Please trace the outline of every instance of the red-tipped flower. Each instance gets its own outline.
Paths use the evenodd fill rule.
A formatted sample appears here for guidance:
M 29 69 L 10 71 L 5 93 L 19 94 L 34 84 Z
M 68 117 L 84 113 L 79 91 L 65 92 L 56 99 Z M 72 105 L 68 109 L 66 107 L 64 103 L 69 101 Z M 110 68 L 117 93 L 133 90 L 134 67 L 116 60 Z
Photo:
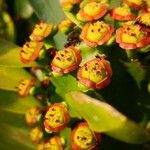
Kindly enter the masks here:
M 40 120 L 41 116 L 41 108 L 37 106 L 33 107 L 32 107 L 26 111 L 25 115 L 26 123 L 29 125 L 34 125 Z
M 21 80 L 21 81 L 17 88 L 18 90 L 18 92 L 21 97 L 25 97 L 29 95 L 30 90 L 33 86 L 35 84 L 35 80 L 29 79 L 25 79 Z
M 77 18 L 82 21 L 91 21 L 96 20 L 101 18 L 107 13 L 108 9 L 108 5 L 106 3 L 102 3 L 93 1 L 94 2 L 90 2 L 86 4 L 83 8 L 81 8 L 77 15 Z
M 87 123 L 86 122 L 82 122 L 78 124 L 77 127 L 74 128 L 71 134 L 71 144 L 72 150 L 98 150 L 98 145 L 101 141 L 101 135 L 98 133 L 94 132 L 89 128 Z
M 64 129 L 67 125 L 70 120 L 69 112 L 68 111 L 65 105 L 61 103 L 55 103 L 54 105 L 50 106 L 49 107 L 45 115 L 44 124 L 45 129 L 48 133 L 51 132 L 58 132 Z
M 53 27 L 55 27 L 51 24 L 46 23 L 42 22 L 40 24 L 36 24 L 32 33 L 30 36 L 30 39 L 33 41 L 40 41 L 47 37 L 53 32 Z
M 135 18 L 134 14 L 132 14 L 131 9 L 128 7 L 120 7 L 116 8 L 113 8 L 110 12 L 110 16 L 111 14 L 112 19 L 121 21 L 125 21 L 134 20 Z
M 109 84 L 111 80 L 112 72 L 109 61 L 108 61 L 104 59 L 96 58 L 92 60 L 91 60 L 85 64 L 78 70 L 77 77 L 78 78 L 80 83 L 89 88 L 96 89 L 101 89 L 105 87 Z
M 107 24 L 102 21 L 100 22 L 98 21 L 92 24 L 86 25 L 83 29 L 80 36 L 86 44 L 92 47 L 98 47 L 96 46 L 101 45 L 105 43 L 109 40 L 112 35 L 112 34 L 114 31 L 114 27 L 111 25 Z
M 67 73 L 71 72 L 77 68 L 80 63 L 81 60 L 80 51 L 75 48 L 76 47 L 71 46 L 65 49 L 66 50 L 61 50 L 57 52 L 51 64 L 52 68 L 52 69 L 54 72 L 64 74 L 62 73 Z
M 22 62 L 26 64 L 31 62 L 37 59 L 39 55 L 41 48 L 42 50 L 43 44 L 42 42 L 30 41 L 31 42 L 26 42 L 23 46 L 23 47 L 20 52 L 20 58 Z
M 125 26 L 118 29 L 117 28 L 116 35 L 116 42 L 119 43 L 119 46 L 124 49 L 129 50 L 130 50 L 143 47 L 148 46 L 146 45 L 150 44 L 150 37 L 147 31 L 146 30 L 142 30 L 142 27 L 139 25 L 131 25 L 129 26 Z
M 127 5 L 136 10 L 139 10 L 146 9 L 146 4 L 145 0 L 123 0 L 123 3 L 127 4 Z
M 40 144 L 38 146 L 38 150 L 63 150 L 63 144 L 61 140 L 58 136 L 55 136 L 51 137 L 48 141 L 44 141 Z

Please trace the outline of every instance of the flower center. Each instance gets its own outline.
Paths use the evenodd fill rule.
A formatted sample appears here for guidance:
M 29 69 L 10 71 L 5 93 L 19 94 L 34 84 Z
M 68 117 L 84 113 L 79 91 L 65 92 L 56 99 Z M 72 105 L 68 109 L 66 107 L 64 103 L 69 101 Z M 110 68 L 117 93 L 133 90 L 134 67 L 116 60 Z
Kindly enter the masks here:
M 46 118 L 47 121 L 48 119 L 48 125 L 53 128 L 59 127 L 59 126 L 63 124 L 64 120 L 63 112 L 62 112 L 61 108 L 58 107 L 58 106 L 54 106 L 50 108 L 46 114 L 45 118 Z
M 29 42 L 25 42 L 27 43 L 23 46 L 22 53 L 22 57 L 26 59 L 29 59 L 32 55 L 37 47 L 38 47 L 38 43 L 36 42 L 31 42 L 33 41 Z
M 92 147 L 94 144 L 95 146 L 95 142 L 96 142 L 93 136 L 93 134 L 89 128 L 87 127 L 81 127 L 77 129 L 74 136 L 74 140 L 75 144 L 76 144 L 82 149 L 88 149 Z
M 89 63 L 85 64 L 83 69 L 82 74 L 83 77 L 88 79 L 96 83 L 97 83 L 104 79 L 106 76 L 107 75 L 102 65 L 99 61 L 95 60 L 93 61 L 92 61 Z
M 65 49 L 65 50 L 58 51 L 55 57 L 56 58 L 54 58 L 52 63 L 55 64 L 57 64 L 57 66 L 63 69 L 64 69 L 70 66 L 76 62 L 76 58 L 73 50 L 69 49 Z
M 103 39 L 103 36 L 107 33 L 108 29 L 108 25 L 102 22 L 103 21 L 99 22 L 99 21 L 93 24 L 90 24 L 90 25 L 87 32 L 87 39 L 94 42 L 98 42 L 102 37 Z
M 136 43 L 143 39 L 146 35 L 147 34 L 143 31 L 142 31 L 140 26 L 136 25 L 130 25 L 132 26 L 128 26 L 124 28 L 122 37 L 122 41 L 128 43 Z
M 118 7 L 115 11 L 116 14 L 118 14 L 122 16 L 126 16 L 131 14 L 130 8 L 124 7 Z
M 83 9 L 85 13 L 91 16 L 93 16 L 97 14 L 100 10 L 101 4 L 96 2 L 92 2 L 87 4 L 86 5 Z

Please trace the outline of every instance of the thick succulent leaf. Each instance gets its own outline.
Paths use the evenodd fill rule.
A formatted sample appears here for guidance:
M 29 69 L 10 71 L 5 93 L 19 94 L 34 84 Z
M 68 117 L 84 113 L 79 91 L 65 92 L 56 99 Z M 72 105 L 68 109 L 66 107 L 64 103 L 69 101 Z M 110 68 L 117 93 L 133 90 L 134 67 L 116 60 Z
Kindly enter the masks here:
M 0 39 L 0 68 L 1 66 L 8 67 L 25 67 L 38 66 L 38 64 L 34 62 L 29 64 L 25 64 L 21 62 L 19 56 L 19 52 L 21 48 L 18 46 L 12 43 L 2 39 Z
M 19 98 L 18 94 L 16 92 L 12 92 L 8 91 L 0 90 L 0 129 L 1 127 L 0 134 L 1 134 L 0 141 L 0 147 L 1 149 L 4 147 L 4 149 L 13 150 L 21 150 L 19 149 L 28 150 L 26 149 L 31 150 L 35 149 L 35 147 L 31 142 L 29 138 L 29 134 L 30 128 L 29 129 L 25 122 L 24 114 L 27 109 L 31 107 L 40 104 L 32 97 L 25 98 L 23 99 Z M 5 145 L 7 146 L 5 148 L 4 144 Z
M 64 14 L 61 8 L 60 7 L 59 0 L 29 0 L 29 1 L 35 12 L 38 17 L 43 20 L 49 22 L 54 23 L 58 23 L 63 19 L 65 18 Z
M 67 93 L 73 91 L 77 91 L 79 90 L 78 85 L 76 78 L 71 75 L 67 75 L 69 74 L 65 75 L 64 75 L 60 77 L 54 78 L 56 77 L 52 77 L 51 80 L 51 81 L 56 88 L 56 92 L 61 96 L 64 97 L 65 93 Z
M 1 127 L 0 134 L 1 134 L 0 141 L 0 145 L 3 144 L 5 145 L 3 150 L 21 150 L 19 149 L 24 150 L 34 150 L 36 149 L 34 145 L 30 142 L 29 135 L 29 130 L 13 127 L 9 125 L 1 123 L 0 124 L 0 129 Z M 1 147 L 0 147 L 1 149 L 3 148 Z
M 0 90 L 0 110 L 6 111 L 12 113 L 20 114 L 24 114 L 27 109 L 33 106 L 38 105 L 40 104 L 31 96 L 27 96 L 29 97 L 23 98 L 19 97 L 18 93 L 11 91 Z
M 0 84 L 0 89 L 10 90 L 15 91 L 17 91 L 17 88 L 16 88 L 22 79 L 33 79 L 33 77 L 25 70 L 20 68 L 4 67 L 0 67 L 0 79 L 1 77 Z
M 75 117 L 77 117 L 79 116 L 85 119 L 88 123 L 91 129 L 94 129 L 92 130 L 100 132 L 104 132 L 109 135 L 110 135 L 115 138 L 129 143 L 140 144 L 146 142 L 150 140 L 150 136 L 145 130 L 140 127 L 134 122 L 130 120 L 125 116 L 119 112 L 114 108 L 110 105 L 106 103 L 99 101 L 84 94 L 79 92 L 71 92 L 66 94 L 66 101 L 67 101 L 70 108 L 77 112 L 78 116 Z

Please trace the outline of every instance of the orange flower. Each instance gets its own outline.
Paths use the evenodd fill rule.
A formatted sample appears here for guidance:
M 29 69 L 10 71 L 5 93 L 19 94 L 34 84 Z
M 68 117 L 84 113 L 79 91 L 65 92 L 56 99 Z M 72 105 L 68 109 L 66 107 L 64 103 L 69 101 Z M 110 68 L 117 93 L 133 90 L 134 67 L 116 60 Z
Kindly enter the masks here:
M 150 37 L 148 33 L 144 30 L 142 30 L 142 27 L 138 25 L 131 25 L 129 26 L 125 26 L 118 29 L 117 28 L 116 35 L 116 42 L 119 43 L 119 46 L 124 49 L 129 50 L 130 50 L 143 47 L 148 46 L 146 45 L 150 44 Z
M 76 69 L 78 66 L 81 60 L 80 51 L 75 48 L 76 47 L 71 46 L 69 47 L 64 50 L 58 51 L 55 56 L 54 59 L 53 59 L 51 64 L 52 68 L 53 71 L 59 73 L 63 74 L 64 73 L 68 73 Z
M 36 24 L 32 33 L 30 36 L 30 39 L 33 41 L 41 41 L 42 40 L 51 34 L 53 30 L 54 26 L 51 24 L 46 23 L 42 22 L 40 24 Z
M 58 132 L 64 129 L 67 125 L 70 119 L 69 113 L 65 105 L 61 103 L 55 103 L 55 104 L 49 107 L 45 115 L 44 124 L 45 129 L 48 133 L 51 132 Z
M 98 47 L 96 46 L 101 45 L 105 43 L 109 40 L 111 36 L 114 31 L 114 27 L 111 25 L 107 24 L 102 21 L 100 21 L 102 22 L 98 21 L 92 24 L 86 25 L 83 29 L 80 36 L 86 44 L 92 47 Z
M 116 8 L 113 8 L 110 13 L 111 17 L 115 20 L 124 21 L 134 20 L 135 18 L 134 14 L 132 14 L 131 9 L 128 7 L 120 7 Z
M 89 128 L 87 123 L 86 122 L 82 122 L 78 124 L 77 127 L 74 128 L 71 134 L 71 144 L 72 150 L 98 150 L 98 145 L 101 141 L 101 135 L 98 133 L 94 132 Z
M 106 60 L 98 58 L 96 58 L 90 61 L 85 64 L 78 70 L 77 77 L 78 78 L 80 83 L 88 87 L 89 88 L 96 89 L 100 89 L 105 87 L 110 83 L 111 79 L 110 79 L 112 75 L 112 71 L 110 65 L 110 63 Z
M 41 50 L 43 46 L 43 43 L 42 42 L 30 41 L 31 42 L 26 42 L 23 46 L 23 47 L 20 52 L 20 60 L 24 63 L 26 64 L 31 62 L 37 59 Z
M 80 10 L 77 15 L 77 18 L 82 21 L 91 21 L 96 20 L 101 18 L 107 13 L 108 9 L 108 5 L 106 3 L 94 2 L 90 2 L 88 3 L 82 8 Z

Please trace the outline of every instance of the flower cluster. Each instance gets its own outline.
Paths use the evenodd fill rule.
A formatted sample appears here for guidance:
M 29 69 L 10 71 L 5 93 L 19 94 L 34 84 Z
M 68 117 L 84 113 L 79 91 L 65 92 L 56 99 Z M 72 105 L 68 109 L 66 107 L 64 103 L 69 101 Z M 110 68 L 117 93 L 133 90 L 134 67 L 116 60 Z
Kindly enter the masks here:
M 32 68 L 32 74 L 40 80 L 36 83 L 32 78 L 31 80 L 27 79 L 22 80 L 18 86 L 18 92 L 21 97 L 27 96 L 30 94 L 41 101 L 41 106 L 32 107 L 26 111 L 25 118 L 27 124 L 33 127 L 30 133 L 31 140 L 38 145 L 38 150 L 46 150 L 44 149 L 53 150 L 63 150 L 65 147 L 65 140 L 59 135 L 66 128 L 72 128 L 70 136 L 70 142 L 72 150 L 97 150 L 100 142 L 101 142 L 101 135 L 91 130 L 86 121 L 82 122 L 73 126 L 71 121 L 75 119 L 70 116 L 69 106 L 65 103 L 65 98 L 59 99 L 55 102 L 51 100 L 52 91 L 54 91 L 55 85 L 51 84 L 52 78 L 59 79 L 56 77 L 68 76 L 65 74 L 69 74 L 75 78 L 79 89 L 83 92 L 87 90 L 99 90 L 108 86 L 111 82 L 113 72 L 109 61 L 99 55 L 108 55 L 101 50 L 106 47 L 113 53 L 112 45 L 116 44 L 120 47 L 119 51 L 126 50 L 131 50 L 139 52 L 148 52 L 150 44 L 150 19 L 149 4 L 144 0 L 123 0 L 120 6 L 116 8 L 109 8 L 110 0 L 61 0 L 61 4 L 64 10 L 68 13 L 72 13 L 73 19 L 62 21 L 57 30 L 55 26 L 49 23 L 42 22 L 35 27 L 29 38 L 31 40 L 24 44 L 20 51 L 20 60 L 26 64 L 35 61 L 43 67 L 36 68 Z M 56 32 L 61 32 L 68 36 L 65 45 L 59 51 L 53 40 L 53 37 Z M 99 51 L 97 53 L 87 58 L 84 56 L 89 49 L 95 51 Z M 111 16 L 109 17 L 115 21 L 108 21 L 106 16 Z M 42 57 L 44 61 L 42 63 L 38 60 Z

